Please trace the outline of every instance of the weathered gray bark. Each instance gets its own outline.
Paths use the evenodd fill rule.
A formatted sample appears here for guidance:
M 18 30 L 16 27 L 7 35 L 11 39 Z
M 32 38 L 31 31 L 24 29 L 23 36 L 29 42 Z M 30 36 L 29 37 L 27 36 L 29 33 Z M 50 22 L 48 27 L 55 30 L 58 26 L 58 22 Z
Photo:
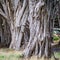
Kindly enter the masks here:
M 6 2 L 3 0 L 4 3 L 2 5 L 3 6 L 4 12 L 2 11 L 2 9 L 0 9 L 0 15 L 2 15 L 4 19 L 5 18 L 7 20 L 7 22 L 9 25 L 10 26 L 10 30 L 11 30 L 11 37 L 12 37 L 12 41 L 11 41 L 10 48 L 12 48 L 18 50 L 20 49 L 20 46 L 21 46 L 21 41 L 24 34 L 25 25 L 28 19 L 28 7 L 27 4 L 28 3 L 27 0 L 24 0 L 22 5 L 22 2 L 18 0 L 17 2 L 16 0 L 13 1 L 12 0 L 6 0 Z M 4 13 L 5 12 L 5 13 Z
M 11 39 L 11 35 L 9 26 L 5 19 L 1 18 L 0 21 L 0 39 L 1 37 L 0 43 L 0 47 L 9 47 L 9 46 Z
M 15 25 L 15 29 L 14 27 L 15 31 L 14 33 L 16 34 L 14 34 L 15 36 L 11 43 L 10 48 L 12 47 L 13 48 L 17 50 L 19 50 L 21 45 L 22 39 L 24 32 L 26 22 L 28 19 L 28 7 L 26 2 L 28 1 L 26 0 L 24 0 L 23 5 L 21 9 L 17 11 L 16 16 Z M 27 6 L 27 7 L 26 8 L 26 6 Z M 18 14 L 18 12 L 19 12 L 19 13 Z M 13 38 L 13 37 L 12 36 L 12 38 Z
M 10 48 L 12 48 L 16 50 L 20 50 L 21 45 L 23 44 L 24 45 L 25 43 L 26 46 L 24 52 L 23 50 L 23 55 L 27 57 L 31 56 L 33 52 L 36 56 L 37 55 L 40 57 L 44 55 L 46 56 L 44 57 L 48 57 L 52 54 L 49 54 L 51 50 L 50 47 L 51 49 L 51 44 L 50 39 L 51 35 L 50 34 L 50 25 L 49 27 L 50 23 L 49 16 L 50 18 L 49 13 L 51 12 L 48 12 L 47 8 L 46 10 L 45 2 L 41 0 L 20 0 L 22 1 L 18 0 L 17 1 L 16 3 L 16 0 L 11 1 L 13 0 L 5 0 L 7 1 L 3 3 L 5 4 L 2 4 L 4 11 L 4 13 L 0 7 L 0 14 L 5 20 L 6 18 L 6 20 L 10 27 L 12 42 L 11 40 Z M 28 30 L 24 30 L 27 28 Z M 25 42 L 26 40 L 27 42 L 28 43 Z M 29 32 L 27 31 L 29 30 Z
M 49 42 L 50 41 L 50 31 L 49 30 L 51 29 L 49 28 L 49 18 L 47 17 L 47 12 L 46 9 L 42 8 L 42 6 L 44 6 L 44 2 L 41 2 L 41 0 L 37 2 L 34 0 L 33 2 L 32 0 L 29 0 L 29 10 L 30 12 L 29 12 L 29 20 L 31 20 L 29 21 L 30 22 L 30 39 L 29 39 L 29 42 L 23 53 L 24 56 L 28 57 L 28 56 L 31 56 L 32 53 L 34 50 L 35 49 L 35 53 L 36 55 L 39 55 L 40 58 L 42 55 L 45 55 L 45 57 L 49 57 L 49 48 L 51 52 L 51 48 L 50 47 L 51 47 L 51 42 Z M 38 51 L 38 44 L 39 44 L 39 51 Z M 44 48 L 44 47 L 46 47 Z M 36 48 L 36 49 L 35 48 Z M 39 53 L 38 53 L 39 52 Z

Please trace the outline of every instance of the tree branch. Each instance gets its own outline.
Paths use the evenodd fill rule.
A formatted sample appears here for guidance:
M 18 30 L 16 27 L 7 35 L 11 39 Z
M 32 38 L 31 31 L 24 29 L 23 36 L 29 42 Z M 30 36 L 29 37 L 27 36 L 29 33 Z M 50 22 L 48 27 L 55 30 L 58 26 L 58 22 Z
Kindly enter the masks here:
M 8 18 L 4 12 L 0 9 L 0 15 L 6 19 L 8 20 Z
M 25 7 L 26 9 L 27 1 L 28 0 L 24 0 L 23 5 L 23 6 L 19 12 L 18 10 L 19 13 L 16 12 L 16 26 L 20 27 L 18 26 L 20 26 L 20 22 L 24 13 Z M 17 20 L 18 20 L 18 21 L 17 22 Z

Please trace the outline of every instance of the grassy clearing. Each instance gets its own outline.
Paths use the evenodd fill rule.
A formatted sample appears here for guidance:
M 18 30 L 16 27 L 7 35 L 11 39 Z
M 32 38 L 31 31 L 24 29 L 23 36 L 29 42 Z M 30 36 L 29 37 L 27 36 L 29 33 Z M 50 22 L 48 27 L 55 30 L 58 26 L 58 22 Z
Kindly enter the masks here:
M 41 60 L 45 60 L 43 58 L 39 59 L 36 58 L 38 57 L 34 56 L 33 56 L 30 58 L 24 59 L 26 58 L 23 59 L 22 56 L 22 51 L 17 51 L 10 49 L 8 49 L 4 48 L 5 49 L 1 48 L 3 49 L 0 49 L 0 60 Z M 56 58 L 60 58 L 60 52 L 56 52 L 54 53 L 56 57 Z M 50 60 L 54 60 L 53 56 Z

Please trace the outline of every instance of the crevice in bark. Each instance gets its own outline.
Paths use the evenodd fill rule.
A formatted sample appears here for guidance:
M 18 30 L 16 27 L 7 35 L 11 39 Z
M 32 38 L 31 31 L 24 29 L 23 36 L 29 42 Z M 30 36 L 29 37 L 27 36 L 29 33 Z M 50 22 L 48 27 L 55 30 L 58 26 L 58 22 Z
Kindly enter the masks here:
M 11 38 L 11 33 L 10 28 L 6 20 L 2 18 L 2 20 L 0 17 L 0 36 L 1 38 L 0 47 L 9 47 L 10 46 Z
M 30 37 L 29 42 L 23 53 L 24 56 L 27 57 L 31 56 L 33 51 L 34 51 L 34 53 L 34 54 L 40 56 L 38 57 L 43 57 L 41 56 L 46 55 L 44 56 L 48 58 L 49 57 L 49 53 L 48 46 L 49 48 L 51 44 L 49 43 L 48 45 L 48 40 L 51 40 L 49 38 L 50 34 L 49 36 L 49 29 L 48 31 L 49 27 L 47 24 L 48 23 L 49 25 L 49 19 L 48 21 L 47 14 L 46 15 L 47 11 L 44 11 L 47 10 L 43 8 L 45 7 L 41 8 L 43 5 L 44 7 L 44 2 L 39 1 L 37 4 L 33 1 L 31 0 L 28 2 L 30 3 L 29 7 L 32 7 L 28 9 L 30 9 L 29 18 L 31 20 L 30 23 L 30 27 L 29 25 L 30 29 Z M 39 51 L 38 48 L 38 43 L 39 45 Z M 51 50 L 50 47 L 49 49 Z M 32 5 L 33 3 L 33 7 Z M 36 5 L 35 6 L 35 4 L 36 4 Z M 43 9 L 44 9 L 45 10 L 43 10 Z M 34 50 L 34 49 L 35 49 L 36 50 Z M 38 52 L 39 52 L 39 53 L 38 54 Z
M 2 4 L 1 8 L 3 7 L 3 9 L 1 9 L 0 10 L 0 16 L 1 16 L 5 19 L 6 19 L 7 22 L 10 28 L 11 34 L 11 38 L 12 38 L 10 46 L 10 48 L 12 48 L 16 50 L 20 50 L 22 46 L 24 48 L 23 55 L 26 57 L 28 57 L 32 55 L 32 54 L 37 55 L 39 56 L 37 57 L 41 57 L 44 56 L 48 58 L 49 57 L 51 57 L 51 42 L 50 40 L 52 39 L 50 39 L 52 36 L 52 31 L 53 25 L 52 27 L 53 23 L 51 23 L 53 19 L 53 17 L 51 21 L 51 15 L 52 17 L 51 13 L 52 13 L 54 17 L 54 13 L 50 11 L 52 11 L 51 7 L 52 8 L 53 7 L 52 4 L 54 4 L 50 2 L 53 0 L 49 1 L 51 0 L 47 0 L 45 3 L 45 0 L 44 1 L 40 0 L 12 0 L 14 1 L 10 0 L 5 0 L 7 1 L 3 0 L 5 1 L 4 4 Z M 2 10 L 3 10 L 5 11 L 3 12 Z M 55 2 L 56 4 L 56 1 Z

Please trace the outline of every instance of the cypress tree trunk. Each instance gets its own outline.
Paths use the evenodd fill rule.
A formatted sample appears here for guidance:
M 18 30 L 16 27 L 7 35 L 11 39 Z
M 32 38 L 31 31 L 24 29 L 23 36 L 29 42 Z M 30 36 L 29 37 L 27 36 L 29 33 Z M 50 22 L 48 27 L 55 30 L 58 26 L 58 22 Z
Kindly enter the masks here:
M 29 18 L 30 26 L 29 25 L 30 29 L 30 38 L 28 44 L 23 53 L 23 55 L 27 57 L 31 55 L 32 55 L 33 51 L 36 55 L 39 55 L 39 57 L 43 57 L 41 56 L 45 55 L 45 57 L 49 57 L 51 52 L 51 44 L 50 39 L 51 41 L 50 36 L 50 29 L 49 25 L 50 23 L 49 18 L 47 14 L 47 12 L 44 6 L 44 2 L 41 2 L 41 0 L 37 2 L 38 1 L 33 0 L 35 1 L 29 0 L 29 12 L 30 10 L 29 14 Z
M 41 0 L 16 0 L 18 1 L 14 0 L 13 1 L 11 0 L 3 0 L 4 3 L 0 5 L 3 5 L 0 7 L 4 7 L 2 8 L 4 9 L 0 8 L 0 14 L 5 20 L 6 18 L 6 20 L 10 27 L 11 35 L 12 40 L 11 41 L 10 48 L 12 48 L 16 50 L 20 50 L 20 49 L 22 45 L 27 45 L 23 48 L 25 48 L 23 52 L 23 54 L 25 57 L 29 57 L 30 56 L 34 53 L 34 54 L 40 56 L 38 57 L 42 57 L 44 55 L 46 57 L 52 56 L 51 55 L 51 42 L 49 41 L 51 41 L 50 37 L 51 39 L 50 30 L 50 22 L 49 17 L 50 17 L 48 13 L 49 13 L 47 10 L 46 5 L 45 7 L 45 2 Z M 27 29 L 29 30 L 26 30 Z

